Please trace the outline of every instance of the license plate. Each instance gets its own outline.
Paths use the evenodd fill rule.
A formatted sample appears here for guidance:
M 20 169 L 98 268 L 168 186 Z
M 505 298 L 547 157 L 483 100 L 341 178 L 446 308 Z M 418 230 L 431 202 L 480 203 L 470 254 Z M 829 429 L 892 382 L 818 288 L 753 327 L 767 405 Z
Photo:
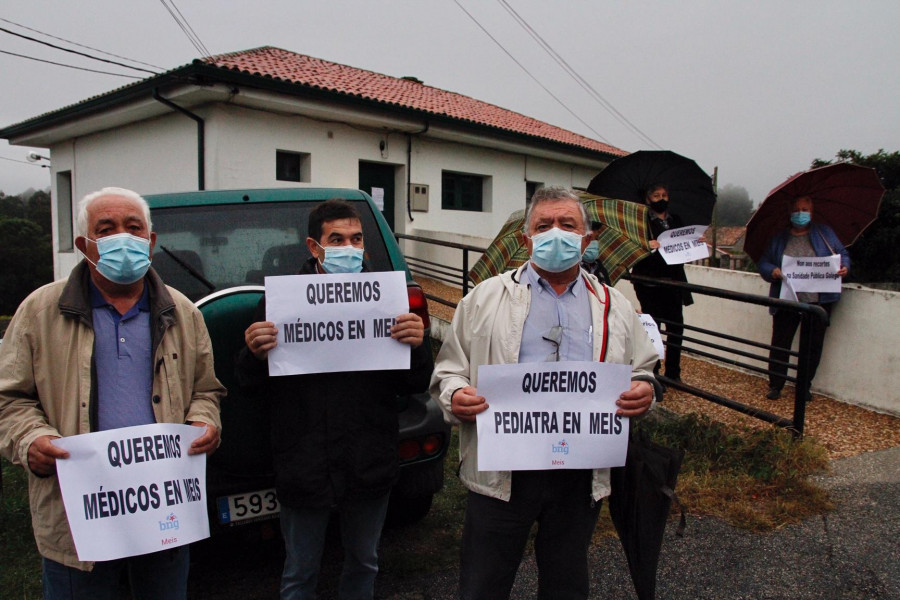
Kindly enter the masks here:
M 281 511 L 276 494 L 275 489 L 268 489 L 217 498 L 218 518 L 220 524 L 231 524 L 253 520 L 260 520 L 275 517 Z

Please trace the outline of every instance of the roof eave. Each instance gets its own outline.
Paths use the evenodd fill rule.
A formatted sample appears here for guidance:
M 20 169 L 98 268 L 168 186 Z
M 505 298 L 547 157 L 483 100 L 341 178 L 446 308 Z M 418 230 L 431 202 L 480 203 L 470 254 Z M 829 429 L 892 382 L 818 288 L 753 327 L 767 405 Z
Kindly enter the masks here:
M 93 115 L 108 109 L 112 106 L 116 106 L 136 100 L 143 99 L 152 94 L 152 90 L 168 84 L 190 80 L 192 65 L 183 67 L 155 76 L 146 79 L 131 85 L 88 99 L 72 105 L 31 118 L 4 128 L 0 130 L 0 138 L 11 140 L 15 138 L 28 135 L 37 131 L 59 126 L 84 117 Z
M 100 113 L 113 107 L 144 99 L 153 93 L 154 89 L 173 84 L 211 85 L 217 83 L 246 86 L 293 96 L 301 96 L 345 103 L 377 110 L 408 118 L 412 116 L 428 124 L 440 124 L 468 130 L 474 133 L 499 137 L 507 141 L 536 145 L 548 150 L 570 154 L 589 160 L 612 160 L 622 155 L 612 152 L 606 152 L 531 134 L 523 133 L 414 108 L 407 107 L 317 87 L 210 65 L 196 59 L 190 64 L 141 81 L 134 84 L 22 122 L 0 129 L 0 138 L 14 140 Z

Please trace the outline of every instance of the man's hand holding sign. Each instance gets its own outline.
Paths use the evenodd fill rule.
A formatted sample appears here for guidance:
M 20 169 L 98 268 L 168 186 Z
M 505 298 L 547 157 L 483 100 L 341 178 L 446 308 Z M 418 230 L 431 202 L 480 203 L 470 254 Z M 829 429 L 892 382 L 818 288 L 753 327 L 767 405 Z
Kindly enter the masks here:
M 552 363 L 532 363 L 508 365 L 480 365 L 479 370 L 479 385 L 483 392 L 493 399 L 493 405 L 477 416 L 478 448 L 478 466 L 481 471 L 559 469 L 590 469 L 624 465 L 630 423 L 616 404 L 622 400 L 619 390 L 629 388 L 631 369 L 629 365 L 569 361 Z
M 417 333 L 422 328 L 421 319 L 409 312 L 404 273 L 399 272 L 281 276 L 266 278 L 267 317 L 276 332 L 276 345 L 268 351 L 269 374 L 273 376 L 342 371 L 348 362 L 356 365 L 354 370 L 407 369 L 410 363 L 410 342 L 422 342 Z M 399 344 L 394 335 L 408 341 Z
M 694 225 L 667 230 L 661 233 L 656 240 L 658 249 L 665 262 L 670 265 L 687 263 L 709 257 L 709 251 L 705 238 L 706 226 Z
M 67 458 L 56 463 L 64 503 L 79 559 L 83 561 L 112 560 L 184 545 L 210 536 L 205 487 L 206 460 L 203 454 L 191 453 L 191 445 L 208 433 L 187 425 L 155 424 L 72 436 L 55 440 L 52 444 L 67 453 Z

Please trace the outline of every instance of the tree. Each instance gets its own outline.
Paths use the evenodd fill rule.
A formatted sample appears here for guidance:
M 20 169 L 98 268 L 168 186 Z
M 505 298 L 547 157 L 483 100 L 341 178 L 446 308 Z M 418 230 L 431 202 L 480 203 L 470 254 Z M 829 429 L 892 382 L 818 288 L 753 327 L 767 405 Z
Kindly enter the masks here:
M 900 254 L 897 250 L 900 239 L 900 152 L 887 153 L 882 149 L 873 154 L 865 155 L 855 150 L 842 149 L 836 155 L 835 162 L 816 159 L 812 162 L 812 167 L 819 167 L 838 162 L 848 162 L 875 169 L 887 191 L 883 197 L 877 219 L 857 240 L 850 248 L 851 262 L 851 270 L 847 280 L 863 283 L 900 283 Z
M 721 227 L 728 226 L 742 226 L 746 224 L 752 214 L 754 208 L 748 192 L 744 187 L 730 184 L 726 184 L 718 191 L 716 205 L 716 213 L 717 225 Z
M 40 226 L 28 220 L 19 218 L 0 219 L 0 280 L 3 284 L 0 288 L 0 314 L 11 315 L 26 296 L 37 288 L 53 280 L 52 265 L 52 247 L 50 235 L 44 233 Z
M 35 192 L 28 198 L 25 208 L 25 218 L 40 226 L 44 233 L 48 235 L 52 235 L 51 199 L 50 193 L 40 190 Z
M 20 196 L 7 196 L 0 193 L 0 219 L 7 218 L 25 218 L 25 205 L 22 201 Z

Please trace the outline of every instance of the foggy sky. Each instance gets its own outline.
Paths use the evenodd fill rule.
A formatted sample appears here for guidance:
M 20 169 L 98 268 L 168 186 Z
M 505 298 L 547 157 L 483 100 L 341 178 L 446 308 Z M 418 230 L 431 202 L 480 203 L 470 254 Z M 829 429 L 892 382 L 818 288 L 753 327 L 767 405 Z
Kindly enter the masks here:
M 720 184 L 743 185 L 755 202 L 793 173 L 806 169 L 814 158 L 832 158 L 842 147 L 868 152 L 900 150 L 900 77 L 898 73 L 900 2 L 885 0 L 863 2 L 762 0 L 754 3 L 692 0 L 635 2 L 587 0 L 508 0 L 509 5 L 581 76 L 636 127 L 660 147 L 694 158 L 708 173 L 718 166 Z M 452 0 L 391 0 L 362 2 L 346 0 L 232 2 L 205 0 L 179 0 L 177 6 L 213 55 L 269 45 L 393 76 L 413 75 L 430 85 L 487 101 L 627 150 L 656 149 L 609 113 L 564 72 L 510 16 L 499 1 L 458 0 L 528 71 L 591 127 L 582 124 L 517 66 Z M 201 56 L 158 0 L 72 0 L 64 2 L 5 2 L 0 17 L 75 42 L 170 70 Z M 0 126 L 4 127 L 131 83 L 132 79 L 83 72 L 0 54 Z M 22 163 L 28 149 L 0 144 L 0 189 L 8 194 L 49 185 L 49 170 Z M 96 69 L 141 74 L 68 54 L 0 32 L 0 50 Z M 117 59 L 0 22 L 0 27 L 113 60 Z

